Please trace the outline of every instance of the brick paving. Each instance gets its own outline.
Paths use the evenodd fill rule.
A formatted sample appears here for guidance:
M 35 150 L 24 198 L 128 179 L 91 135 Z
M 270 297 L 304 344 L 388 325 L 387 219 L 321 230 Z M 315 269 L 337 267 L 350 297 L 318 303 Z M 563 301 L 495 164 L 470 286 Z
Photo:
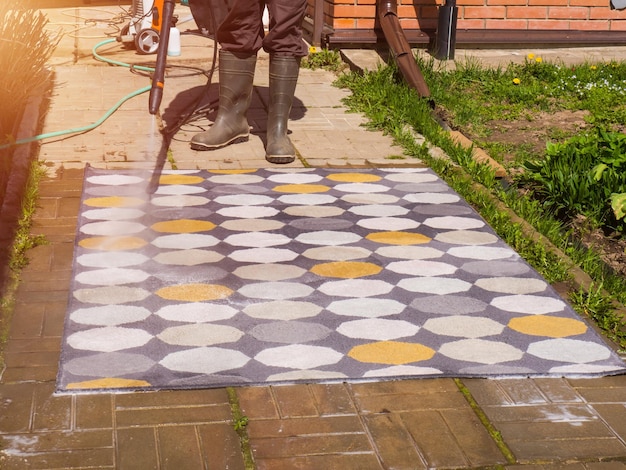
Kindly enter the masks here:
M 54 391 L 61 337 L 68 296 L 77 216 L 84 164 L 113 168 L 151 167 L 155 134 L 147 110 L 146 94 L 126 102 L 110 119 L 91 132 L 44 142 L 38 154 L 49 170 L 41 185 L 33 233 L 45 236 L 47 243 L 32 249 L 19 285 L 5 357 L 6 367 L 0 378 L 0 469 L 245 469 L 247 455 L 251 455 L 256 469 L 398 469 L 495 467 L 534 469 L 610 470 L 626 468 L 626 376 L 591 379 L 519 379 L 513 380 L 433 379 L 351 384 L 237 387 L 232 394 L 226 389 L 57 395 Z M 403 155 L 387 136 L 363 129 L 364 117 L 346 112 L 340 100 L 347 93 L 331 86 L 333 75 L 326 72 L 304 71 L 297 90 L 301 117 L 291 123 L 292 137 L 301 157 L 294 165 L 354 167 L 393 164 L 422 165 L 418 160 L 389 158 Z M 80 36 L 65 35 L 52 62 L 56 80 L 42 132 L 71 128 L 95 121 L 122 96 L 149 83 L 146 77 L 94 61 L 89 53 L 95 41 L 78 18 L 96 10 L 71 10 L 70 32 L 80 23 Z M 208 154 L 189 151 L 186 141 L 195 130 L 183 129 L 169 147 L 177 168 L 250 168 L 264 164 L 262 140 L 267 62 L 261 57 L 257 73 L 256 92 L 250 115 L 254 131 L 249 143 Z M 185 91 L 202 85 L 202 75 L 167 79 L 164 103 L 171 112 L 185 108 L 178 100 Z M 207 65 L 210 52 L 195 38 L 184 37 L 181 61 L 190 60 Z M 48 10 L 52 28 L 66 22 L 67 10 Z M 247 418 L 243 440 L 234 425 L 239 413 Z M 145 60 L 127 51 L 120 60 Z M 507 52 L 492 52 L 492 57 L 507 57 Z

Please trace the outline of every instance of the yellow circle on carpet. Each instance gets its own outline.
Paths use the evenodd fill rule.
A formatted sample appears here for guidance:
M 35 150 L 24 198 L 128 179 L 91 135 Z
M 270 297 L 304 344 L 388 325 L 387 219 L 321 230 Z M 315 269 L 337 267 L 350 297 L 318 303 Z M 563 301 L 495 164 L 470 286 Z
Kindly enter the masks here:
M 350 357 L 360 362 L 368 363 L 387 364 L 399 365 L 428 360 L 434 356 L 435 350 L 420 344 L 390 341 L 379 342 L 361 345 L 352 348 L 348 354 Z
M 365 237 L 371 241 L 383 244 L 398 245 L 410 245 L 425 244 L 430 242 L 431 238 L 421 234 L 408 232 L 396 231 L 390 231 L 386 232 L 378 232 L 369 234 Z
M 152 225 L 151 227 L 154 231 L 166 233 L 191 233 L 208 231 L 213 230 L 216 226 L 214 223 L 207 221 L 187 219 L 179 219 L 168 221 L 158 222 Z
M 167 175 L 162 175 L 159 180 L 159 184 L 174 185 L 191 185 L 201 183 L 205 179 L 199 176 L 178 174 L 169 174 Z
M 541 315 L 530 315 L 532 316 L 520 317 L 511 319 L 508 324 L 509 328 L 524 334 L 536 336 L 542 336 L 555 338 L 559 338 L 583 334 L 587 331 L 587 327 L 585 323 L 581 321 L 573 319 Z
M 84 203 L 86 206 L 95 207 L 113 208 L 128 207 L 136 207 L 141 205 L 145 203 L 145 201 L 139 198 L 132 197 L 110 196 L 108 197 L 104 197 L 90 198 L 85 200 Z
M 372 263 L 364 262 L 338 261 L 320 264 L 313 266 L 310 271 L 321 276 L 347 279 L 363 277 L 377 274 L 382 271 L 382 267 Z
M 123 251 L 139 249 L 145 246 L 148 242 L 142 238 L 129 236 L 119 236 L 115 237 L 91 237 L 82 240 L 78 243 L 82 248 L 106 251 Z
M 232 295 L 233 291 L 227 287 L 220 285 L 194 283 L 196 284 L 185 284 L 161 288 L 154 293 L 163 299 L 189 302 L 194 302 L 214 300 L 224 299 Z
M 120 388 L 125 388 L 148 387 L 152 385 L 150 383 L 142 380 L 127 379 L 119 378 L 102 378 L 88 381 L 72 383 L 68 384 L 67 389 L 97 389 Z
M 383 178 L 376 175 L 364 173 L 337 173 L 328 175 L 327 178 L 333 181 L 358 183 L 379 181 Z
M 273 188 L 274 191 L 279 192 L 286 193 L 305 194 L 320 193 L 329 191 L 331 189 L 329 187 L 324 185 L 304 184 L 288 184 L 286 185 L 280 185 Z

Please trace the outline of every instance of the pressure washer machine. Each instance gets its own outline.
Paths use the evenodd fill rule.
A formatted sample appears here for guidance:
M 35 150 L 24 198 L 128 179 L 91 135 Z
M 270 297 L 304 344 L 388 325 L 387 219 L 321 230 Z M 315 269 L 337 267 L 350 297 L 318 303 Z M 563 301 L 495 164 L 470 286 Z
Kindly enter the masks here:
M 129 48 L 134 46 L 138 53 L 143 54 L 152 54 L 157 52 L 158 45 L 163 27 L 163 0 L 133 0 L 131 5 L 130 14 L 131 18 L 128 24 L 123 27 L 117 40 Z
M 159 42 L 163 35 L 164 29 L 173 26 L 178 18 L 175 14 L 173 20 L 169 20 L 164 17 L 164 0 L 132 0 L 130 11 L 130 21 L 120 31 L 117 41 L 123 43 L 125 47 L 130 48 L 134 47 L 139 54 L 157 54 Z M 229 6 L 229 0 L 181 0 L 181 4 L 189 7 L 192 16 L 198 28 L 197 33 L 207 37 L 213 37 L 217 24 L 226 16 Z

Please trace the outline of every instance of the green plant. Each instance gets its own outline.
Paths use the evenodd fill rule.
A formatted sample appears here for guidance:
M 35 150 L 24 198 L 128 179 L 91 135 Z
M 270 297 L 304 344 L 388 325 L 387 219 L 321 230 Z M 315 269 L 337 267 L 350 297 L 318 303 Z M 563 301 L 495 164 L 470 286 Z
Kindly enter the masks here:
M 231 410 L 233 428 L 239 438 L 244 466 L 245 470 L 252 470 L 256 468 L 247 432 L 247 428 L 249 421 L 248 417 L 244 415 L 240 405 L 236 389 L 233 387 L 227 387 L 226 390 Z
M 233 426 L 234 430 L 238 431 L 244 429 L 248 424 L 249 420 L 246 416 L 242 416 L 233 421 Z
M 519 179 L 532 184 L 536 195 L 544 202 L 545 206 L 566 217 L 570 218 L 577 214 L 582 214 L 594 220 L 601 226 L 622 231 L 626 229 L 611 208 L 612 195 L 626 192 L 626 174 L 623 170 L 626 166 L 626 136 L 599 128 L 574 137 L 562 144 L 548 144 L 545 157 L 527 162 L 524 166 L 525 171 Z
M 334 50 L 311 48 L 309 55 L 302 60 L 301 65 L 303 68 L 314 69 L 322 68 L 323 69 L 336 72 L 342 70 L 345 66 L 338 51 Z
M 14 301 L 14 294 L 19 282 L 19 275 L 22 269 L 28 264 L 27 251 L 32 248 L 47 243 L 43 235 L 33 235 L 31 231 L 34 213 L 36 209 L 39 182 L 45 171 L 39 162 L 35 162 L 32 166 L 23 201 L 22 210 L 12 248 L 9 261 L 9 281 L 0 299 L 0 353 L 4 353 L 4 346 L 8 337 L 10 321 L 12 316 Z M 4 364 L 3 354 L 0 354 L 0 370 Z
M 609 338 L 617 342 L 622 347 L 626 347 L 626 330 L 624 327 L 624 316 L 615 312 L 612 297 L 606 295 L 602 283 L 596 286 L 592 286 L 586 291 L 581 289 L 571 294 L 570 300 L 575 309 L 580 313 L 594 320 L 603 331 L 605 331 Z

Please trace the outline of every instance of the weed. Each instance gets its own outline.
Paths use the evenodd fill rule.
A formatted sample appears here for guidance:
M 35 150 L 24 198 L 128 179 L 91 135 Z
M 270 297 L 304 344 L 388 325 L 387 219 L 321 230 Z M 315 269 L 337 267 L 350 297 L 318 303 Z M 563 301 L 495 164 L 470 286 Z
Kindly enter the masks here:
M 36 246 L 46 243 L 45 238 L 41 235 L 31 235 L 33 216 L 36 209 L 39 182 L 45 171 L 39 162 L 34 162 L 31 168 L 22 206 L 22 214 L 19 220 L 9 262 L 10 274 L 8 283 L 0 301 L 0 353 L 4 353 L 4 346 L 8 337 L 10 323 L 15 298 L 14 294 L 18 284 L 20 271 L 28 264 L 27 251 Z M 0 371 L 4 363 L 3 354 L 0 354 Z
M 548 144 L 545 156 L 525 163 L 524 167 L 526 171 L 519 178 L 522 183 L 530 184 L 535 194 L 547 208 L 553 209 L 558 214 L 572 219 L 577 213 L 588 217 L 602 226 L 623 232 L 626 228 L 618 219 L 611 205 L 612 195 L 626 193 L 626 136 L 599 128 L 576 136 L 562 144 Z M 615 206 L 620 204 L 616 199 Z
M 233 427 L 236 432 L 237 431 L 244 429 L 248 424 L 249 420 L 247 416 L 242 416 L 233 421 Z
M 240 441 L 240 446 L 244 463 L 244 468 L 247 470 L 253 470 L 255 468 L 254 460 L 247 432 L 248 418 L 243 413 L 241 409 L 236 389 L 232 387 L 227 387 L 226 390 L 228 397 L 231 410 L 234 431 L 237 433 Z
M 626 345 L 626 329 L 624 329 L 624 316 L 615 312 L 612 297 L 606 295 L 602 284 L 590 287 L 586 292 L 581 289 L 571 294 L 570 300 L 575 309 L 580 313 L 595 321 L 598 325 L 607 335 L 611 339 L 622 345 Z
M 334 50 L 322 49 L 312 49 L 307 57 L 302 60 L 301 65 L 304 68 L 313 69 L 317 69 L 321 68 L 327 70 L 335 72 L 342 70 L 346 67 L 344 62 L 342 60 L 339 52 Z

